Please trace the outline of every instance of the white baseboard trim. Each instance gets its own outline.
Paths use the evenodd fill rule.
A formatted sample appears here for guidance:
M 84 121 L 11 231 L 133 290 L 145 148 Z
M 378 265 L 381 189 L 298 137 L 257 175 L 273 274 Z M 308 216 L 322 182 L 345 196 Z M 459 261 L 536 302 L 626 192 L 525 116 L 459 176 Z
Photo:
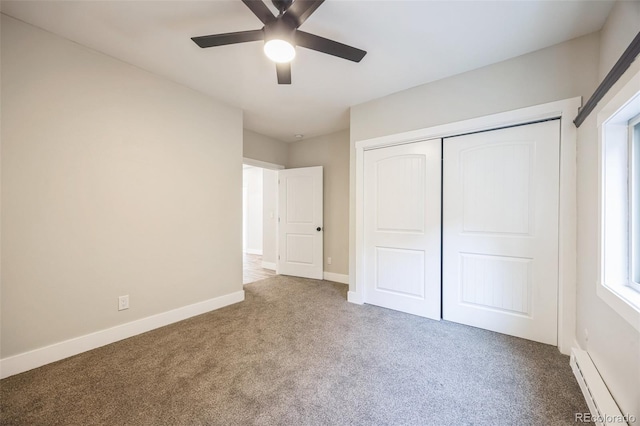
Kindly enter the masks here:
M 345 284 L 349 284 L 349 277 L 348 275 L 329 272 L 324 271 L 323 274 L 323 279 L 329 281 L 341 283 Z
M 361 305 L 364 304 L 364 301 L 363 301 L 358 293 L 353 291 L 348 291 L 348 295 L 347 293 L 348 298 L 348 302 Z
M 259 255 L 263 255 L 263 251 L 260 249 L 247 249 L 244 251 L 246 254 Z
M 606 426 L 616 424 L 626 424 L 630 420 L 628 415 L 623 416 L 620 410 L 603 380 L 590 357 L 588 352 L 574 347 L 571 352 L 570 361 L 570 365 L 585 399 L 590 412 L 592 421 L 600 426 Z
M 242 290 L 230 294 L 214 298 L 165 312 L 99 331 L 12 356 L 0 360 L 0 378 L 5 378 L 20 373 L 84 352 L 158 328 L 195 316 L 203 314 L 244 300 L 244 291 Z
M 275 271 L 276 269 L 276 263 L 274 262 L 268 262 L 262 261 L 262 265 L 261 263 L 262 268 L 271 270 Z

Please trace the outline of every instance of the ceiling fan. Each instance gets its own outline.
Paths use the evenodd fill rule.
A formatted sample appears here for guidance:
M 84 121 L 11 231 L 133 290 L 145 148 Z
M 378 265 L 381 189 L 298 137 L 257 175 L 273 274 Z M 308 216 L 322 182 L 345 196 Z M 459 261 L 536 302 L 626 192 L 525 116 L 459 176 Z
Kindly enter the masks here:
M 295 56 L 295 46 L 303 47 L 356 62 L 360 62 L 367 52 L 341 43 L 302 31 L 298 29 L 325 0 L 271 0 L 280 13 L 276 18 L 262 0 L 241 0 L 264 24 L 262 29 L 194 37 L 191 39 L 202 48 L 264 40 L 264 46 L 265 54 L 276 63 L 276 68 L 278 84 L 291 84 L 291 62 Z

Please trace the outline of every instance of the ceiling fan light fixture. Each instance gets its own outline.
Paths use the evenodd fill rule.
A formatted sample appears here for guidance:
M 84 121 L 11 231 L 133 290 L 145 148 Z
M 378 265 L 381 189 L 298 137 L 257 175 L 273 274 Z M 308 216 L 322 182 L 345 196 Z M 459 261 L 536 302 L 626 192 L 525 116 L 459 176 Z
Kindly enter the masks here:
M 297 30 L 325 0 L 271 0 L 279 13 L 276 17 L 263 0 L 241 0 L 264 25 L 260 30 L 252 30 L 192 37 L 193 42 L 202 48 L 258 41 L 264 41 L 264 51 L 267 57 L 275 62 L 278 85 L 291 85 L 291 61 L 295 58 L 297 46 L 356 62 L 360 62 L 367 52 L 339 42 L 302 31 Z
M 273 61 L 277 63 L 286 63 L 290 62 L 295 58 L 296 52 L 294 46 L 286 40 L 278 39 L 272 39 L 265 42 L 264 51 L 267 57 Z

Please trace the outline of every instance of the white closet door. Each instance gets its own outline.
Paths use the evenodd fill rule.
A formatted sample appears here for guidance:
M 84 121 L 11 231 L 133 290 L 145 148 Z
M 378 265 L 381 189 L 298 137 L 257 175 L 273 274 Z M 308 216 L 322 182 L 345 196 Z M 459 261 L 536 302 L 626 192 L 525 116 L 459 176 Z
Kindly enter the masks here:
M 559 145 L 559 120 L 445 139 L 443 145 L 443 319 L 453 321 L 553 345 L 557 345 L 558 269 Z
M 364 192 L 365 302 L 384 307 L 430 318 L 440 319 L 441 294 L 440 289 L 440 277 L 441 149 L 441 140 L 427 141 L 366 151 L 364 157 Z
M 278 193 L 279 201 L 278 250 L 277 274 L 287 275 L 318 279 L 323 279 L 323 170 L 322 166 L 290 169 L 278 171 L 279 189 Z

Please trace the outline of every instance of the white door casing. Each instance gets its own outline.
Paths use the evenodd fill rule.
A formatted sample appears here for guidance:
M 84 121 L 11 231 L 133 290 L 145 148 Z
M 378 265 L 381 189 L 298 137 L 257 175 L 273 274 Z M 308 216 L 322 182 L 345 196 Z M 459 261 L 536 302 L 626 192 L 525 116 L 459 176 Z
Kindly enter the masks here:
M 554 345 L 557 344 L 558 275 L 559 144 L 559 120 L 544 122 L 443 139 L 443 315 L 444 319 Z
M 367 150 L 430 139 L 447 137 L 495 129 L 543 120 L 560 118 L 560 173 L 559 232 L 558 350 L 565 355 L 569 355 L 576 339 L 576 233 L 576 159 L 577 129 L 572 122 L 579 110 L 583 100 L 579 97 L 570 98 L 440 125 L 363 140 L 355 140 L 355 149 L 352 167 L 352 191 L 355 195 L 352 206 L 352 230 L 350 241 L 355 255 L 350 266 L 350 288 L 347 299 L 351 303 L 360 304 L 364 303 L 364 211 L 363 207 L 364 177 L 364 154 Z
M 441 252 L 440 242 L 441 232 L 441 139 L 365 151 L 364 159 L 364 216 L 365 302 L 384 307 L 439 320 L 441 316 L 440 266 Z
M 279 217 L 278 230 L 278 249 L 277 272 L 279 274 L 318 279 L 323 279 L 323 170 L 321 166 L 313 167 L 282 170 L 278 172 L 278 213 Z

